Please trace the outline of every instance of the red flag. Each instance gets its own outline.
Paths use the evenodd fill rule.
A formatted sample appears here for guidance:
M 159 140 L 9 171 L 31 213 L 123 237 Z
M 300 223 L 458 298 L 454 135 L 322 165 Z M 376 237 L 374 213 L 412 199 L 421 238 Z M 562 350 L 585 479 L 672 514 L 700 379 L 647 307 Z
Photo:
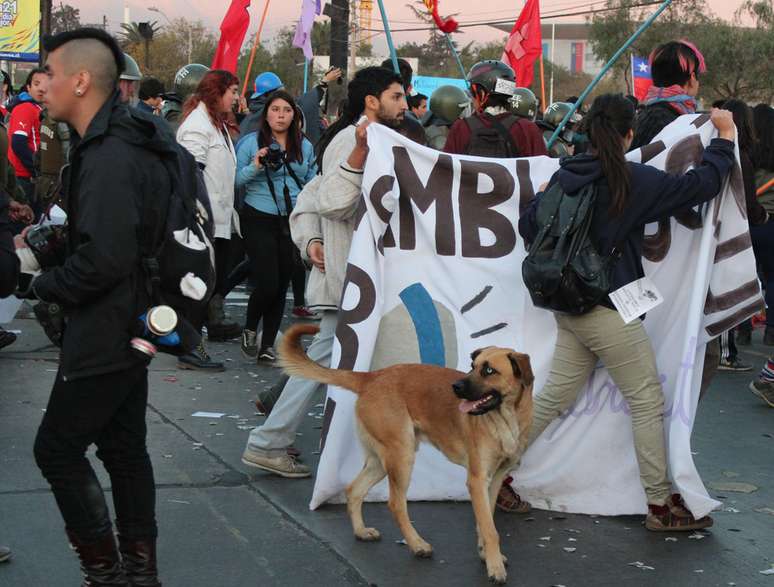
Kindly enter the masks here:
M 247 8 L 251 5 L 251 0 L 233 0 L 220 26 L 221 35 L 212 64 L 212 69 L 220 69 L 229 71 L 235 74 L 238 60 L 244 38 L 250 23 L 250 18 Z
M 508 40 L 501 60 L 510 65 L 515 73 L 518 87 L 529 87 L 533 81 L 534 63 L 542 53 L 542 40 L 539 4 L 538 0 L 528 0 L 514 26 Z

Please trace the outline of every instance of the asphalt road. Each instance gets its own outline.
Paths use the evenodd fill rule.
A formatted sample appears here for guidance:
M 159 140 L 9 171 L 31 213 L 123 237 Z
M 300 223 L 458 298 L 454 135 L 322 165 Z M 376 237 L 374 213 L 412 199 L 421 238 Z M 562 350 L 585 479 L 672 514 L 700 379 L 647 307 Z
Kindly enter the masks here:
M 165 587 L 324 586 L 368 585 L 391 586 L 473 586 L 489 584 L 476 552 L 473 515 L 468 503 L 410 503 L 411 516 L 421 534 L 432 543 L 436 552 L 431 560 L 414 560 L 399 541 L 401 536 L 384 504 L 366 504 L 365 515 L 383 534 L 381 543 L 365 544 L 354 541 L 344 506 L 329 505 L 312 512 L 308 507 L 314 480 L 286 480 L 245 468 L 239 460 L 250 428 L 263 422 L 252 404 L 257 392 L 280 377 L 278 370 L 249 363 L 241 357 L 237 343 L 210 344 L 211 353 L 229 367 L 224 374 L 208 375 L 176 370 L 170 357 L 153 362 L 148 414 L 150 450 L 156 473 L 160 568 Z M 684 534 L 662 535 L 644 531 L 641 517 L 605 518 L 537 511 L 525 516 L 496 514 L 504 554 L 510 558 L 508 585 L 535 586 L 774 586 L 774 576 L 759 573 L 774 565 L 774 412 L 746 389 L 753 374 L 719 374 L 699 409 L 693 439 L 696 463 L 706 484 L 741 483 L 748 492 L 710 490 L 724 502 L 723 511 L 714 513 L 715 526 L 697 539 Z M 80 584 L 77 563 L 64 538 L 63 525 L 53 498 L 32 457 L 32 443 L 56 372 L 56 354 L 33 319 L 21 318 L 9 326 L 23 331 L 18 343 L 0 352 L 0 543 L 13 548 L 13 560 L 0 565 L 0 587 L 73 587 Z M 308 465 L 317 465 L 322 396 L 301 429 L 296 443 Z M 743 357 L 758 369 L 768 353 L 756 332 L 753 346 L 743 350 Z M 223 412 L 220 419 L 191 417 L 195 411 Z M 90 455 L 106 488 L 110 486 L 98 460 Z M 230 309 L 238 315 L 243 307 L 237 294 Z

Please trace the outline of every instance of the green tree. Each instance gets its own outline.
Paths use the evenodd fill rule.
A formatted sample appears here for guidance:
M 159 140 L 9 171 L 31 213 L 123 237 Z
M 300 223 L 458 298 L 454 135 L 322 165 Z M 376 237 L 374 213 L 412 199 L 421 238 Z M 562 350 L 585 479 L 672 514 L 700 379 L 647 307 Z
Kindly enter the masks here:
M 120 44 L 124 47 L 130 46 L 136 44 L 144 44 L 145 38 L 140 31 L 140 23 L 136 22 L 132 22 L 130 23 L 121 23 L 120 27 L 122 29 L 118 34 Z M 154 37 L 161 28 L 156 21 L 148 23 Z
M 705 56 L 708 70 L 701 78 L 700 96 L 708 103 L 718 99 L 735 97 L 750 101 L 774 99 L 774 72 L 769 63 L 774 50 L 774 11 L 771 0 L 746 0 L 737 12 L 735 22 L 731 23 L 715 18 L 704 0 L 684 0 L 670 6 L 634 44 L 630 53 L 646 55 L 659 44 L 676 39 L 687 38 L 695 42 Z M 638 0 L 608 0 L 607 7 L 614 9 L 591 18 L 590 40 L 596 56 L 606 62 L 626 40 L 646 17 L 645 9 L 632 7 Z M 612 77 L 629 82 L 629 54 L 621 58 L 615 66 Z M 741 25 L 743 17 L 750 17 L 755 23 L 755 27 L 745 27 Z
M 80 10 L 67 4 L 59 2 L 58 6 L 53 7 L 51 15 L 51 30 L 52 34 L 57 34 L 63 32 L 70 31 L 81 27 L 80 18 Z
M 614 66 L 611 75 L 625 81 L 628 86 L 630 82 L 630 55 L 648 55 L 654 47 L 667 41 L 682 38 L 695 38 L 696 30 L 713 22 L 712 14 L 705 0 L 682 0 L 671 4 L 645 32 L 636 40 L 627 53 L 620 58 Z M 607 10 L 594 15 L 589 19 L 590 25 L 589 37 L 595 56 L 606 63 L 613 55 L 631 36 L 652 11 L 652 7 L 639 7 L 640 0 L 607 0 L 606 5 Z
M 144 75 L 156 77 L 162 81 L 167 89 L 171 89 L 175 74 L 180 68 L 188 63 L 189 30 L 191 45 L 191 62 L 210 66 L 218 43 L 213 33 L 200 21 L 192 22 L 182 18 L 174 20 L 171 26 L 162 27 L 154 36 L 153 40 L 149 45 L 151 60 L 151 67 L 146 70 L 143 66 L 145 62 L 145 50 L 143 42 L 135 42 L 124 45 L 124 50 L 137 60 L 143 70 Z

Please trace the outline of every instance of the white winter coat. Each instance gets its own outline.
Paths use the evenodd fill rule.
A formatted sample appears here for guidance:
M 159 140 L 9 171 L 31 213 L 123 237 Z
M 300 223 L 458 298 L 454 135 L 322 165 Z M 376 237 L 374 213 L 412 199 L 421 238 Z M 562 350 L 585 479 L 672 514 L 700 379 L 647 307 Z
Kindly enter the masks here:
M 201 103 L 191 113 L 180 126 L 176 134 L 178 143 L 185 147 L 204 168 L 203 172 L 205 184 L 208 192 L 213 213 L 216 238 L 230 239 L 232 232 L 240 233 L 238 215 L 234 208 L 234 191 L 236 167 L 235 149 L 228 132 L 219 131 L 211 121 L 205 104 Z

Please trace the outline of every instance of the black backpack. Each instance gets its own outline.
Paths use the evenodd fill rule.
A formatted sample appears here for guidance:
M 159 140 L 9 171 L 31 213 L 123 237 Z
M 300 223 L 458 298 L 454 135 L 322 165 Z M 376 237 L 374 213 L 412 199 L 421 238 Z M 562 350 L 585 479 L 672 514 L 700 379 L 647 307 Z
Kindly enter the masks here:
M 510 114 L 500 120 L 486 112 L 480 115 L 476 114 L 465 119 L 466 123 L 471 131 L 471 135 L 467 151 L 468 155 L 496 158 L 514 158 L 519 156 L 519 149 L 510 131 L 511 126 L 517 123 L 517 117 Z M 484 124 L 480 117 L 484 116 L 490 122 L 491 126 Z
M 212 212 L 202 172 L 195 159 L 184 147 L 174 142 L 175 154 L 162 156 L 162 160 L 169 176 L 172 190 L 168 199 L 156 197 L 144 203 L 142 224 L 144 229 L 140 241 L 143 268 L 146 278 L 146 286 L 153 305 L 167 305 L 172 307 L 178 315 L 177 332 L 180 338 L 180 344 L 174 347 L 156 346 L 163 352 L 175 355 L 188 354 L 201 343 L 201 336 L 191 323 L 195 318 L 203 315 L 214 289 L 215 279 L 214 257 L 212 247 L 214 229 Z M 186 296 L 181 292 L 181 280 L 190 273 L 200 279 L 207 291 L 199 301 Z
M 589 184 L 573 196 L 567 195 L 556 181 L 541 197 L 537 205 L 536 220 L 539 229 L 536 237 L 529 247 L 528 254 L 522 265 L 522 277 L 535 306 L 561 313 L 577 315 L 588 312 L 601 302 L 609 293 L 612 269 L 620 256 L 619 248 L 615 246 L 608 257 L 601 256 L 589 237 L 597 191 L 594 183 Z

